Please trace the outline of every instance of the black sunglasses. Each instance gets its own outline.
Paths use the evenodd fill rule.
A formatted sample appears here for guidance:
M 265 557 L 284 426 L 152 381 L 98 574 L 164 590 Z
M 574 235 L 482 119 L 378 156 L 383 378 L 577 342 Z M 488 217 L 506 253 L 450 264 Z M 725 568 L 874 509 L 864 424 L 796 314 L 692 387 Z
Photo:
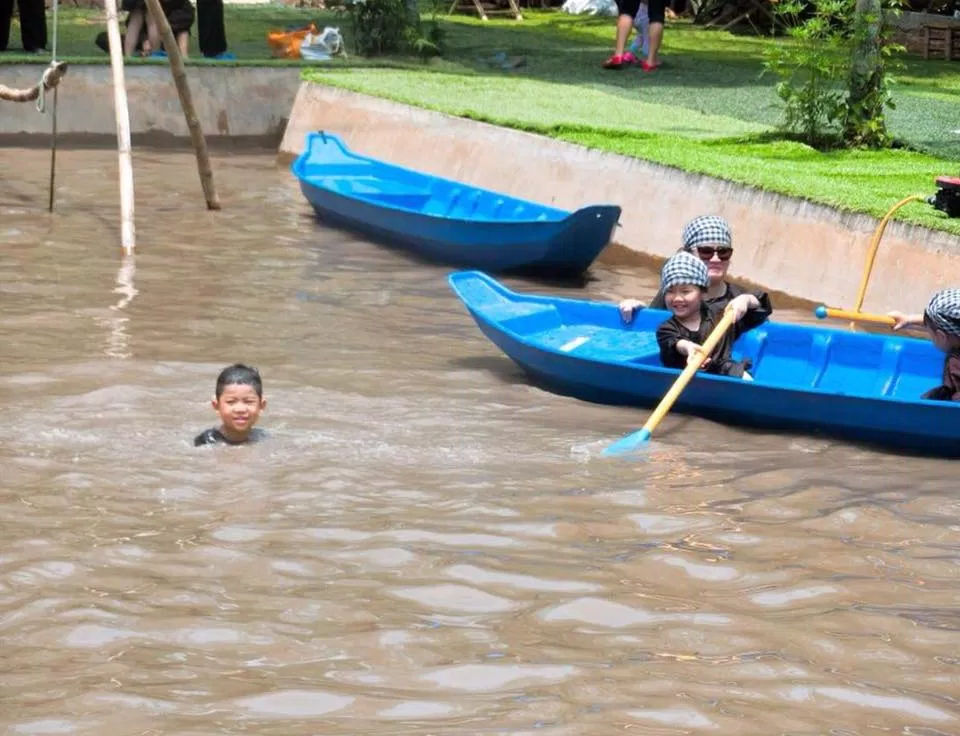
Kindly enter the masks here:
M 717 248 L 706 246 L 698 246 L 696 249 L 698 256 L 704 261 L 711 261 L 714 255 L 715 255 L 723 262 L 729 261 L 732 255 L 733 249 L 730 247 L 723 247 Z

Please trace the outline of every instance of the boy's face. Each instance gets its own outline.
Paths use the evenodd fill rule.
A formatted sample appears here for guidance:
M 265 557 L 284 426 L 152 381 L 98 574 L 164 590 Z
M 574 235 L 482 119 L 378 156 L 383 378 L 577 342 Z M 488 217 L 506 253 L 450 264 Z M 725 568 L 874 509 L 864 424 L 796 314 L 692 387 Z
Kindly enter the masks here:
M 245 437 L 253 428 L 257 422 L 261 413 L 266 406 L 266 400 L 260 397 L 252 386 L 241 384 L 228 384 L 223 390 L 219 398 L 214 398 L 212 405 L 221 420 L 224 432 L 230 439 Z
M 701 290 L 698 286 L 684 284 L 671 287 L 666 291 L 665 298 L 666 303 L 671 312 L 678 318 L 683 319 L 691 316 L 699 310 L 701 299 Z

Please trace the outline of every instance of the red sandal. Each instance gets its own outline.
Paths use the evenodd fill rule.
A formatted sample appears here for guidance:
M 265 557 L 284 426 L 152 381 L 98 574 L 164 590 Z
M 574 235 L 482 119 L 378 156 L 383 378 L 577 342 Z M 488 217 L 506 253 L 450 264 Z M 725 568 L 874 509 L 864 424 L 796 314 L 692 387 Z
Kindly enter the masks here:
M 623 55 L 614 54 L 603 63 L 603 68 L 607 69 L 618 70 L 623 68 L 625 61 Z

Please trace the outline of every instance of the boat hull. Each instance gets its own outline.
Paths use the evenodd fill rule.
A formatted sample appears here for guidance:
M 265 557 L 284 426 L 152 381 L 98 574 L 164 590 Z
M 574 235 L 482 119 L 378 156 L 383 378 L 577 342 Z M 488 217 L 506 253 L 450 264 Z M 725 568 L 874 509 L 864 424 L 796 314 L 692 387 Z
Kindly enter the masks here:
M 303 194 L 324 223 L 359 233 L 431 261 L 495 272 L 538 271 L 570 275 L 584 272 L 610 242 L 622 210 L 615 205 L 595 205 L 568 212 L 397 167 L 351 153 L 335 136 L 310 134 L 306 151 L 292 164 Z
M 907 338 L 887 338 L 769 322 L 739 338 L 737 354 L 758 359 L 757 381 L 749 382 L 738 379 L 701 373 L 689 384 L 676 403 L 674 411 L 745 427 L 826 435 L 898 451 L 955 458 L 960 456 L 960 404 L 815 390 L 763 382 L 763 344 L 799 342 L 798 332 L 813 332 L 815 341 L 835 340 L 834 356 L 841 361 L 847 357 L 846 337 L 866 340 L 860 348 L 868 353 L 872 350 L 898 356 L 901 365 L 913 373 L 901 376 L 903 393 L 920 396 L 919 385 L 936 386 L 943 359 L 932 346 Z M 517 318 L 496 319 L 496 313 L 510 314 L 510 292 L 489 278 L 485 284 L 504 301 L 499 304 L 487 294 L 478 301 L 462 288 L 464 280 L 453 274 L 451 284 L 484 334 L 526 372 L 534 383 L 553 392 L 596 403 L 645 407 L 655 407 L 680 373 L 662 367 L 652 331 L 648 340 L 632 341 L 638 347 L 624 360 L 604 360 L 586 350 L 577 356 L 587 343 L 566 352 L 555 345 L 537 344 L 536 332 L 525 335 L 503 324 Z M 617 331 L 616 306 L 582 302 L 594 319 L 589 323 L 569 326 L 568 335 Z M 549 300 L 511 303 L 529 311 L 527 327 L 537 319 L 533 308 L 548 306 L 551 301 L 569 304 L 572 300 Z M 644 317 L 648 326 L 668 318 L 668 313 L 648 310 Z M 636 330 L 619 328 L 624 335 L 635 335 Z M 553 330 L 563 333 L 565 325 Z

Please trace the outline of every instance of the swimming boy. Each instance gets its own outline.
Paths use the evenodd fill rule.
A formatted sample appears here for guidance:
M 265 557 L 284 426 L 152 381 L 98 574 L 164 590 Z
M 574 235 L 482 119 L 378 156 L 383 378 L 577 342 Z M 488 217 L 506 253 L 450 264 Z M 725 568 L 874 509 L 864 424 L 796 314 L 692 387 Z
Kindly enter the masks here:
M 258 440 L 262 437 L 262 433 L 254 428 L 266 404 L 263 394 L 262 382 L 259 372 L 255 369 L 239 363 L 227 367 L 219 374 L 216 384 L 215 397 L 211 403 L 221 421 L 221 426 L 204 431 L 194 439 L 194 446 L 222 443 L 236 445 Z
M 706 302 L 706 296 L 710 283 L 708 268 L 701 259 L 687 252 L 679 252 L 666 262 L 661 272 L 661 289 L 664 293 L 667 307 L 674 315 L 659 326 L 656 333 L 662 364 L 666 367 L 682 369 L 695 358 L 702 344 L 722 318 L 724 307 Z M 726 307 L 735 314 L 735 323 L 720 341 L 714 351 L 702 364 L 702 369 L 708 372 L 752 380 L 748 372 L 750 360 L 734 361 L 731 356 L 733 344 L 738 337 L 750 329 L 763 323 L 773 311 L 766 294 L 762 301 L 752 294 L 741 294 L 730 301 Z
M 945 352 L 946 356 L 943 372 L 942 384 L 923 394 L 921 399 L 945 401 L 960 401 L 960 288 L 953 288 L 940 291 L 933 296 L 922 315 L 905 315 L 899 312 L 892 312 L 888 315 L 896 320 L 893 330 L 898 330 L 907 326 L 925 326 L 937 348 Z

